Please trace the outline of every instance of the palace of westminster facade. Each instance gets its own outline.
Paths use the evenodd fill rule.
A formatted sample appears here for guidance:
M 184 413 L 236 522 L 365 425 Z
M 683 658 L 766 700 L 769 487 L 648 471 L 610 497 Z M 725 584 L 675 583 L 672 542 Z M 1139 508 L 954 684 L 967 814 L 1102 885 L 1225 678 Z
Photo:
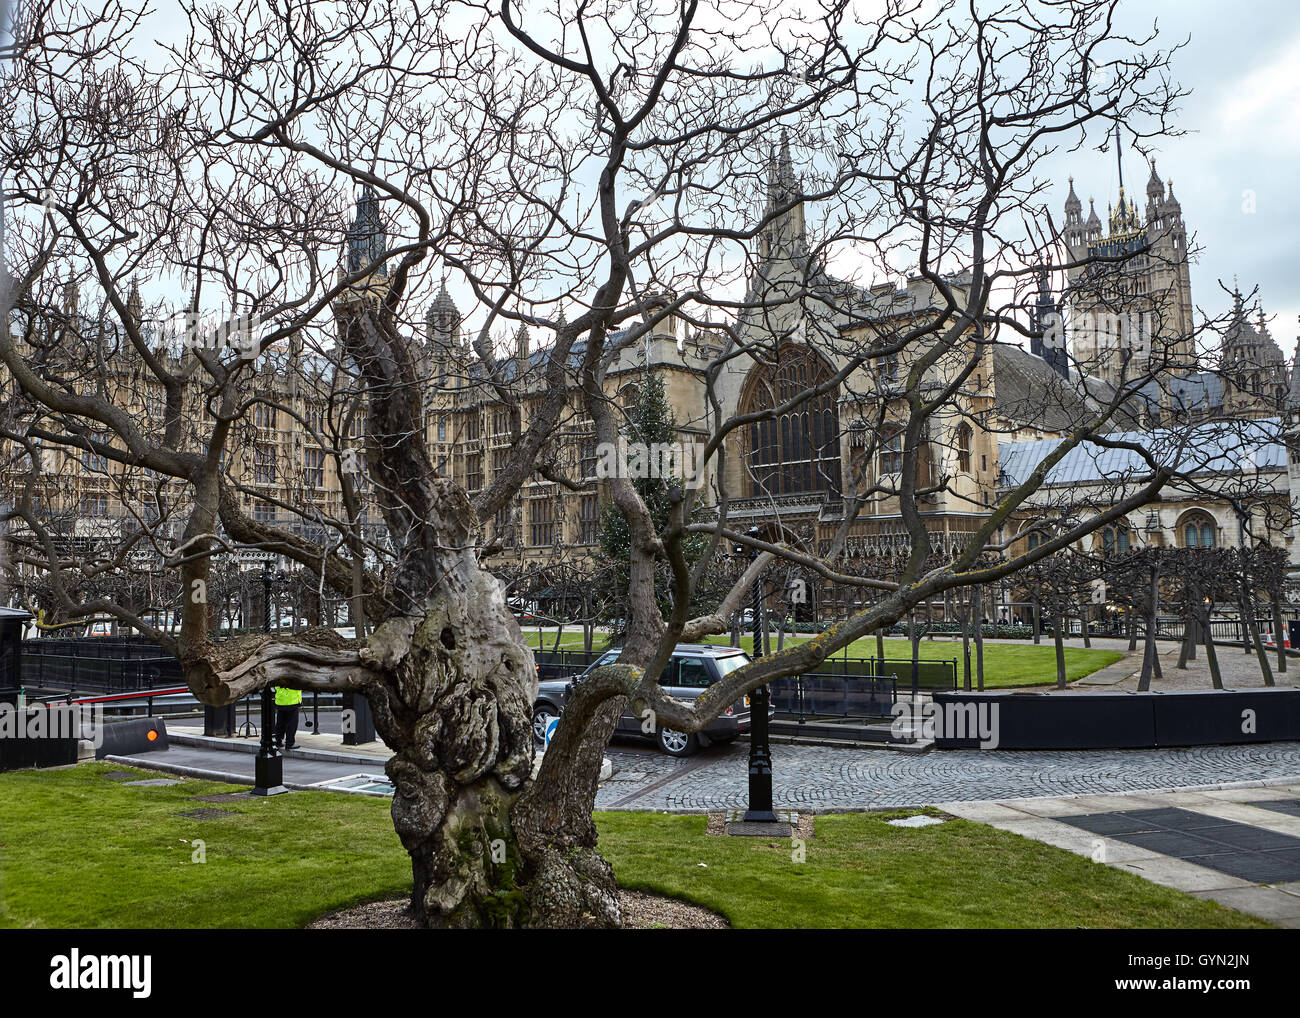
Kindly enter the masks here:
M 1094 285 L 1076 271 L 1067 277 L 1071 293 L 1105 296 L 1102 286 L 1117 285 L 1149 302 L 1146 339 L 1094 324 L 1072 331 L 1069 353 L 1044 324 L 1059 308 L 1044 269 L 1037 299 L 1026 308 L 1033 338 L 1029 350 L 1007 341 L 987 345 L 978 367 L 929 423 L 921 450 L 917 482 L 934 490 L 923 503 L 924 522 L 939 553 L 960 545 L 981 524 L 1002 491 L 1088 411 L 1104 403 L 1152 341 L 1176 353 L 1193 330 L 1186 230 L 1178 202 L 1152 166 L 1143 214 L 1121 190 L 1105 230 L 1094 208 L 1085 219 L 1071 180 L 1059 248 L 1073 259 L 1134 249 L 1119 278 Z M 900 435 L 889 422 L 909 365 L 904 357 L 875 358 L 791 413 L 735 431 L 728 440 L 725 476 L 706 475 L 705 504 L 725 486 L 733 529 L 758 526 L 770 535 L 823 552 L 843 523 L 846 493 L 882 484 L 848 528 L 846 559 L 903 551 L 908 545 L 896 499 L 886 492 L 901 466 Z M 258 401 L 230 451 L 226 468 L 249 515 L 321 541 L 338 541 L 329 523 L 347 518 L 342 473 L 352 468 L 365 536 L 381 545 L 384 531 L 365 478 L 363 424 L 337 372 L 292 349 L 258 365 Z M 741 318 L 738 330 L 760 330 L 774 356 L 764 365 L 744 355 L 729 359 L 713 383 L 723 419 L 768 408 L 836 374 L 835 351 L 859 351 L 939 305 L 934 285 L 921 279 L 864 289 L 833 279 L 808 255 L 802 206 L 794 203 L 762 236 L 750 292 L 798 288 L 813 301 L 762 301 L 764 321 Z M 510 415 L 467 343 L 462 314 L 443 285 L 424 318 L 425 436 L 438 468 L 472 494 L 490 483 L 511 449 Z M 598 450 L 575 386 L 569 410 L 553 440 L 557 470 L 590 484 L 578 492 L 536 476 L 524 484 L 511 507 L 484 524 L 484 536 L 500 566 L 541 567 L 555 561 L 581 562 L 596 550 L 603 492 L 597 474 Z M 1300 400 L 1283 356 L 1262 321 L 1248 322 L 1239 297 L 1221 346 L 1221 371 L 1177 373 L 1124 405 L 1116 430 L 1150 430 L 1172 420 L 1278 418 Z M 647 370 L 659 374 L 682 443 L 706 442 L 706 372 L 724 350 L 725 336 L 669 316 L 650 337 L 628 344 L 606 373 L 606 396 L 629 407 Z M 64 522 L 66 536 L 83 542 L 131 520 L 148 481 L 91 452 L 63 447 L 43 450 L 36 508 Z M 1219 501 L 1174 490 L 1096 539 L 1107 546 L 1237 544 L 1242 523 Z M 538 368 L 548 352 L 521 326 L 497 367 L 526 411 L 543 385 Z M 346 243 L 345 268 L 353 272 L 385 244 L 378 202 L 364 194 Z M 1300 490 L 1300 466 L 1289 468 L 1285 450 L 1271 449 L 1255 459 L 1279 505 L 1290 505 L 1292 483 Z M 787 145 L 769 162 L 768 206 L 787 205 L 798 186 Z M 146 427 L 161 427 L 161 394 L 137 382 L 117 389 Z M 922 385 L 943 386 L 970 353 L 956 349 L 931 368 Z M 11 448 L 0 481 L 12 505 L 26 474 Z M 373 279 L 335 304 L 340 321 L 382 281 Z M 1060 482 L 1071 487 L 1105 482 L 1085 468 Z M 207 412 L 197 391 L 184 412 L 199 427 Z M 825 342 L 802 344 L 810 313 Z M 861 449 L 882 420 L 884 424 L 869 463 Z M 74 291 L 65 296 L 65 315 L 79 314 Z M 266 556 L 241 553 L 246 565 Z

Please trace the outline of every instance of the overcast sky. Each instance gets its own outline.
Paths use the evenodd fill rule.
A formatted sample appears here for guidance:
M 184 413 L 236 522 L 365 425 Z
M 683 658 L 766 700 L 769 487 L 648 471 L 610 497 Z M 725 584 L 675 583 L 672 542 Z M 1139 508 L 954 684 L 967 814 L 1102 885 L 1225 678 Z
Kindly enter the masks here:
M 1202 251 L 1192 270 L 1193 301 L 1210 316 L 1222 315 L 1231 301 L 1217 286 L 1221 279 L 1231 288 L 1235 275 L 1246 292 L 1257 286 L 1272 334 L 1288 359 L 1296 349 L 1300 309 L 1300 107 L 1300 5 L 1293 0 L 1129 0 L 1122 8 L 1122 27 L 1140 36 L 1155 18 L 1165 45 L 1186 38 L 1187 46 L 1175 56 L 1175 77 L 1193 93 L 1184 102 L 1179 124 L 1189 134 L 1162 142 L 1155 155 L 1161 177 L 1174 182 L 1185 220 Z M 1057 155 L 1045 164 L 1058 184 L 1051 205 L 1058 215 L 1064 203 L 1069 174 L 1085 204 L 1092 195 L 1103 218 L 1119 187 L 1114 153 L 1086 149 Z M 1148 170 L 1140 154 L 1126 148 L 1125 181 L 1142 202 Z M 171 0 L 165 0 L 151 27 L 155 38 L 183 28 Z
M 1244 293 L 1256 286 L 1274 338 L 1288 358 L 1295 352 L 1300 311 L 1300 48 L 1300 6 L 1293 0 L 1238 0 L 1234 3 L 1167 0 L 1131 0 L 1125 13 L 1134 25 L 1156 19 L 1164 39 L 1190 37 L 1187 46 L 1174 57 L 1178 82 L 1193 90 L 1177 123 L 1189 134 L 1162 143 L 1155 160 L 1162 179 L 1173 180 L 1185 221 L 1203 252 L 1191 271 L 1193 302 L 1210 314 L 1222 314 L 1231 303 L 1217 286 L 1222 279 L 1230 289 L 1237 275 Z M 1066 176 L 1072 173 L 1086 212 L 1089 194 L 1095 197 L 1101 218 L 1118 191 L 1114 150 L 1108 153 L 1082 151 L 1054 158 L 1061 182 L 1053 204 L 1057 211 L 1065 204 Z M 1126 149 L 1125 185 L 1143 201 L 1149 172 L 1140 155 Z M 1248 192 L 1253 192 L 1254 212 L 1245 211 Z

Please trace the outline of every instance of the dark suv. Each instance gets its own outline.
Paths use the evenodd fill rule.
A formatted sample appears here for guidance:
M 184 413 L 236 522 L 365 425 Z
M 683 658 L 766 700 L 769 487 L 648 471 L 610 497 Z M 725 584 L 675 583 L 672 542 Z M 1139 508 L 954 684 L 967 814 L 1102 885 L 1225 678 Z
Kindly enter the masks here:
M 679 700 L 691 700 L 724 676 L 750 662 L 748 654 L 738 648 L 696 644 L 680 644 L 674 649 L 671 659 L 658 680 L 668 694 Z M 684 733 L 662 726 L 647 732 L 640 717 L 626 713 L 619 721 L 616 732 L 647 735 L 654 738 L 663 752 L 675 756 L 689 756 L 702 746 L 731 741 L 750 729 L 750 710 L 747 696 L 728 707 L 700 733 Z M 544 741 L 547 726 L 562 710 L 568 698 L 568 687 L 596 668 L 617 660 L 620 651 L 616 649 L 605 653 L 575 678 L 540 681 L 534 709 L 534 732 L 539 742 Z

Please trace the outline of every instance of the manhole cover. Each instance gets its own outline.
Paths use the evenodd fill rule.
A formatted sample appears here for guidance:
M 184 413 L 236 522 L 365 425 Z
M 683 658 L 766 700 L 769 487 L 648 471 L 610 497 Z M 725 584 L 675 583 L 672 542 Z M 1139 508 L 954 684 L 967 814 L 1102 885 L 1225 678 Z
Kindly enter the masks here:
M 237 811 L 214 808 L 215 807 L 203 807 L 197 809 L 176 814 L 174 816 L 206 821 L 211 820 L 218 819 L 229 816 L 238 815 Z
M 156 787 L 178 785 L 183 782 L 179 780 L 169 779 L 163 779 L 159 778 L 124 782 L 125 786 L 150 787 Z
M 196 801 L 217 803 L 242 801 L 251 798 L 251 792 L 234 792 L 232 793 L 222 793 L 192 796 L 188 798 Z
M 777 818 L 776 822 L 752 821 L 744 821 L 746 810 L 734 809 L 728 811 L 724 830 L 726 835 L 765 837 L 792 838 L 797 829 L 798 813 L 791 810 L 773 810 L 774 814 Z
M 118 771 L 112 771 L 101 775 L 106 779 L 116 781 L 138 778 L 138 774 L 134 772 Z

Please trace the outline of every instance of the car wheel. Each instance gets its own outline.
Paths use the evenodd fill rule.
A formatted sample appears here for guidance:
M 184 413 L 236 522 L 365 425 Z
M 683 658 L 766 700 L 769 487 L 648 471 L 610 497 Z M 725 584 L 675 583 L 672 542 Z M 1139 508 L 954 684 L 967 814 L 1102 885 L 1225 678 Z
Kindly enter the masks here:
M 660 727 L 657 734 L 657 741 L 661 750 L 670 756 L 683 757 L 692 755 L 697 751 L 699 743 L 696 735 L 684 733 L 670 728 Z
M 544 745 L 546 740 L 546 732 L 550 722 L 558 716 L 555 711 L 549 704 L 540 703 L 535 706 L 533 714 L 533 729 L 535 740 L 539 745 Z

